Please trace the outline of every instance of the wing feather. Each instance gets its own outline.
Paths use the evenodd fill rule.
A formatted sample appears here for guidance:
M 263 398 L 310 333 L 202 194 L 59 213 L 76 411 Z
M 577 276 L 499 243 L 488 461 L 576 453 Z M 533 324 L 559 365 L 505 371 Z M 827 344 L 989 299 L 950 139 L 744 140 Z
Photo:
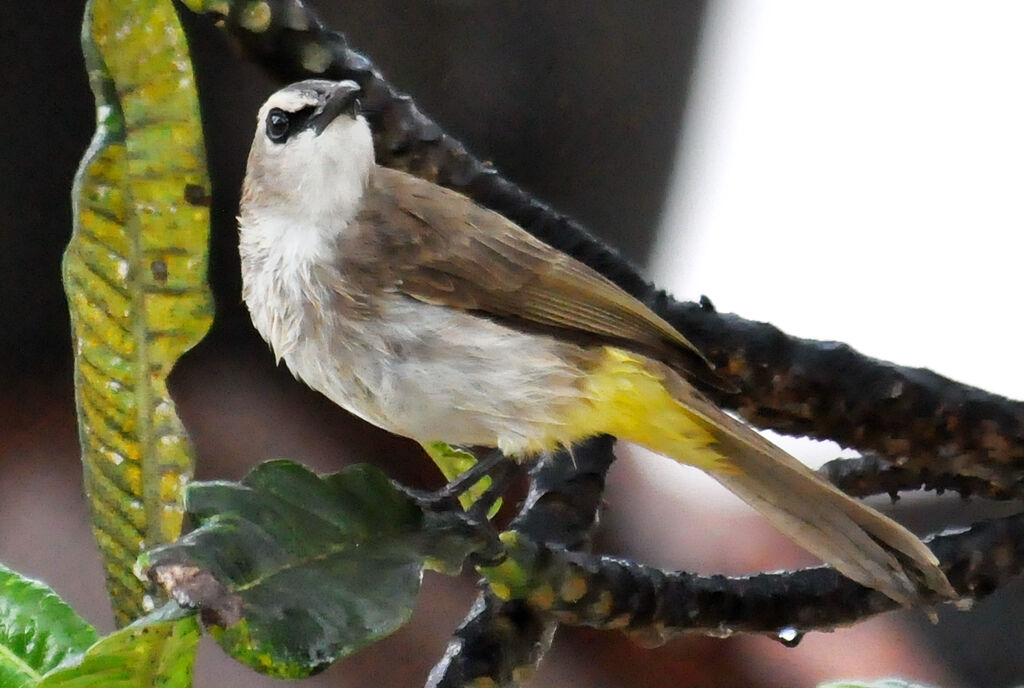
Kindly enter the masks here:
M 528 329 L 531 323 L 542 326 L 548 334 L 572 339 L 581 334 L 590 341 L 603 341 L 658 357 L 681 371 L 715 385 L 724 385 L 702 354 L 679 332 L 635 298 L 592 269 L 539 240 L 499 214 L 475 204 L 471 199 L 400 171 L 377 167 L 356 223 L 358 230 L 342 247 L 343 259 L 363 274 L 374 273 L 382 288 L 393 288 L 425 302 L 487 313 Z

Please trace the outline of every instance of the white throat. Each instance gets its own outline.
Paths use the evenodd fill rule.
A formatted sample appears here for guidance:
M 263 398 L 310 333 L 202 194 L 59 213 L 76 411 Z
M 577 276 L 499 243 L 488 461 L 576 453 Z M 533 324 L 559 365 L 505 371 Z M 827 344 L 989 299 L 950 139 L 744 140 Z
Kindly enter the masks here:
M 357 214 L 374 166 L 372 139 L 368 126 L 361 117 L 354 119 L 342 115 L 317 137 L 313 131 L 305 131 L 281 145 L 270 141 L 258 131 L 250 155 L 240 211 L 240 252 L 242 264 L 243 296 L 259 332 L 270 343 L 278 359 L 286 358 L 295 346 L 307 321 L 323 311 L 332 297 L 329 284 L 334 269 L 336 240 Z

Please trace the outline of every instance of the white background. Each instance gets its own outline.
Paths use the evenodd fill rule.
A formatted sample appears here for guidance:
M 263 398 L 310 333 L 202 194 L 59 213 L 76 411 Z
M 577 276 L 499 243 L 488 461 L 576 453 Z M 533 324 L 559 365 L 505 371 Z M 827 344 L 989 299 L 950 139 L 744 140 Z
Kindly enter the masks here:
M 792 335 L 843 341 L 872 356 L 927 368 L 988 390 L 1024 398 L 1024 373 L 1017 369 L 1024 327 L 1018 306 L 1024 232 L 1024 2 L 720 0 L 711 4 L 670 198 L 650 265 L 650 276 L 681 299 L 693 300 L 706 293 L 720 310 L 774 323 Z M 835 456 L 838 449 L 784 442 L 784 446 L 814 465 Z

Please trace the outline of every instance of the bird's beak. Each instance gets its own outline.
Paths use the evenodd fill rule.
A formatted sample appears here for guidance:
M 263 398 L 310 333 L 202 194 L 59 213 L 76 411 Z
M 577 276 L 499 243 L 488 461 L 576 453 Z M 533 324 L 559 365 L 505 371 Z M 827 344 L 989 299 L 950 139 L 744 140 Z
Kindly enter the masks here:
M 318 136 L 343 112 L 352 112 L 361 88 L 355 81 L 346 80 L 335 83 L 331 89 L 326 92 L 324 101 L 317 109 L 311 117 L 309 123 Z

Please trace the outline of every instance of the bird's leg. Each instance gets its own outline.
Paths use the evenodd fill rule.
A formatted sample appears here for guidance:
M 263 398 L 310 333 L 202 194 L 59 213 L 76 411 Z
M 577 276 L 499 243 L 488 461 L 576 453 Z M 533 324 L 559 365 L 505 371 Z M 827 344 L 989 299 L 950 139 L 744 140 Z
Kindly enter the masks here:
M 511 463 L 498 449 L 489 452 L 472 466 L 437 491 L 423 496 L 428 500 L 439 506 L 457 500 L 464 493 L 485 477 L 491 477 L 492 483 L 485 492 L 474 504 L 473 510 L 489 497 L 489 502 L 483 512 L 485 515 L 507 485 L 511 471 L 507 470 Z M 505 468 L 501 469 L 504 462 Z M 504 479 L 499 481 L 499 476 Z
M 467 511 L 472 518 L 487 520 L 492 516 L 492 508 L 508 488 L 515 474 L 515 464 L 497 450 L 493 450 L 487 458 L 488 459 L 496 455 L 498 459 L 487 473 L 491 480 L 491 484 L 486 489 L 476 500 Z
M 400 486 L 402 490 L 417 503 L 424 512 L 433 512 L 454 523 L 460 523 L 459 528 L 466 528 L 476 533 L 481 542 L 488 543 L 486 547 L 470 555 L 469 561 L 474 565 L 494 566 L 505 558 L 504 548 L 498 537 L 498 533 L 488 517 L 494 505 L 507 488 L 514 474 L 514 464 L 495 449 L 439 490 L 428 492 Z M 464 511 L 458 498 L 486 477 L 490 477 L 491 483 L 469 508 Z
M 493 450 L 443 487 L 435 491 L 431 492 L 401 486 L 402 491 L 414 499 L 424 510 L 435 511 L 464 511 L 459 499 L 484 478 L 491 478 L 491 483 L 466 511 L 467 516 L 485 523 L 489 521 L 489 513 L 496 502 L 507 488 L 514 474 L 514 466 L 512 461 L 508 459 L 498 450 Z

